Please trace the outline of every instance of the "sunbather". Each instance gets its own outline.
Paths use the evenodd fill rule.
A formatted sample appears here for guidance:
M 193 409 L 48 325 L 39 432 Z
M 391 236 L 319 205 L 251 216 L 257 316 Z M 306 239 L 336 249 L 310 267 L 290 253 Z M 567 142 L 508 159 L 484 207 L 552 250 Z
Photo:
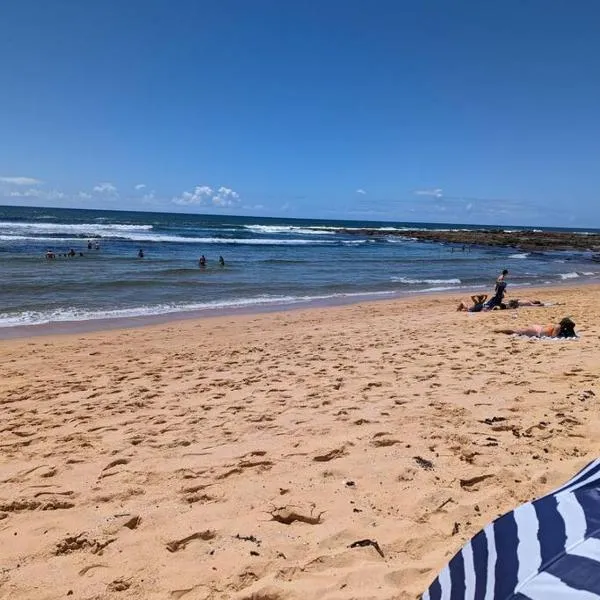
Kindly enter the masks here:
M 558 324 L 538 325 L 531 325 L 527 327 L 518 329 L 496 329 L 495 332 L 500 333 L 521 335 L 531 337 L 569 338 L 572 337 L 577 337 L 575 330 L 575 324 L 570 318 L 565 317 Z
M 484 304 L 488 297 L 486 294 L 472 295 L 471 298 L 473 305 L 469 307 L 466 302 L 462 301 L 458 306 L 457 311 L 479 312 L 483 310 Z

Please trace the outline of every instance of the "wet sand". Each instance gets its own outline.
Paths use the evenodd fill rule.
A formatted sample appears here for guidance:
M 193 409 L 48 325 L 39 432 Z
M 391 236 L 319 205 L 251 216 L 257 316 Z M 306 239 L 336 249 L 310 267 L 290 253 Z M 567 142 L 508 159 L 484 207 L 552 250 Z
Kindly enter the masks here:
M 0 464 L 0 598 L 136 598 L 188 600 L 379 599 L 416 598 L 464 541 L 495 516 L 558 485 L 598 454 L 599 350 L 600 325 L 599 286 L 527 290 L 528 296 L 558 302 L 561 306 L 472 314 L 454 312 L 460 298 L 453 294 L 276 313 L 187 320 L 132 329 L 0 341 L 0 404 L 3 413 Z M 528 340 L 493 333 L 494 328 L 556 321 L 569 314 L 576 322 L 580 341 Z M 366 538 L 377 542 L 383 556 L 372 546 L 350 546 Z

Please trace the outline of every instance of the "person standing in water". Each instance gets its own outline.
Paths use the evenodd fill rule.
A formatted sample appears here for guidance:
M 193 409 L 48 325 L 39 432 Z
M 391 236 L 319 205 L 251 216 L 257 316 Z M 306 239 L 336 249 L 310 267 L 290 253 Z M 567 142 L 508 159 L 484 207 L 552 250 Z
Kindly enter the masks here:
M 144 254 L 143 249 L 140 248 L 138 252 L 138 258 L 144 258 Z
M 205 267 L 206 265 L 206 259 L 204 255 L 201 255 L 200 259 L 199 260 L 199 266 L 201 267 Z
M 223 257 L 220 254 L 219 259 L 219 264 L 222 268 L 223 267 L 225 266 L 225 262 Z

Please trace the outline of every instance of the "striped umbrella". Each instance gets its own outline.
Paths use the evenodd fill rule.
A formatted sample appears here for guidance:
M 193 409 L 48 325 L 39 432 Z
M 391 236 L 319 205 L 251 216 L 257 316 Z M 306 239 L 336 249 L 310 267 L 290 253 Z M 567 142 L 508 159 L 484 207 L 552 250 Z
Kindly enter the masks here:
M 431 585 L 421 600 L 600 600 L 600 460 L 595 460 L 562 487 L 539 499 L 522 505 L 497 519 L 482 530 L 456 554 Z

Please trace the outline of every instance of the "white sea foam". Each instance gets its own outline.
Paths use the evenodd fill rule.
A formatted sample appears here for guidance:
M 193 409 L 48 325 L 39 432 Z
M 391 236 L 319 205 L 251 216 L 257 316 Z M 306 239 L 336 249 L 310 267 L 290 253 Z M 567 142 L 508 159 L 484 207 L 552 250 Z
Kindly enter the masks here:
M 578 276 L 580 275 L 576 272 L 571 272 L 567 273 L 563 273 L 559 274 L 561 279 L 564 280 L 572 279 L 580 277 Z
M 395 282 L 413 285 L 428 284 L 448 284 L 457 285 L 461 284 L 461 280 L 457 278 L 445 279 L 416 279 L 404 277 L 391 276 L 391 280 Z
M 407 242 L 414 241 L 419 241 L 415 238 L 409 237 L 398 237 L 388 236 L 384 238 L 386 242 L 388 242 L 394 244 L 407 244 Z
M 335 231 L 317 228 L 310 228 L 294 226 L 275 225 L 271 226 L 265 225 L 245 225 L 244 228 L 258 233 L 271 234 L 286 234 L 288 233 L 310 235 L 334 235 Z
M 62 322 L 76 322 L 92 320 L 128 318 L 161 315 L 184 312 L 194 312 L 243 308 L 276 305 L 292 305 L 296 304 L 347 298 L 370 298 L 393 295 L 397 292 L 389 291 L 338 293 L 310 296 L 274 296 L 266 295 L 250 298 L 224 300 L 201 303 L 163 304 L 141 306 L 133 308 L 105 310 L 88 310 L 77 308 L 66 308 L 44 311 L 25 311 L 16 314 L 0 313 L 0 328 L 22 326 L 37 325 Z
M 435 287 L 426 288 L 418 290 L 410 290 L 409 293 L 417 293 L 432 292 L 445 291 L 452 290 L 456 290 L 457 288 L 453 286 L 433 286 Z
M 508 258 L 513 259 L 526 259 L 529 255 L 529 253 L 517 253 L 515 254 L 509 255 Z
M 194 237 L 138 232 L 120 232 L 90 235 L 92 234 L 85 234 L 91 237 L 98 238 L 125 240 L 146 243 L 152 242 L 161 243 L 178 243 L 201 244 L 205 245 L 212 244 L 239 245 L 289 245 L 293 246 L 304 245 L 328 245 L 340 243 L 344 245 L 356 245 L 366 243 L 366 240 L 348 240 L 339 242 L 334 240 L 290 238 L 286 239 L 268 238 L 231 238 L 209 237 Z M 51 237 L 36 235 L 8 234 L 0 233 L 0 241 L 26 241 L 24 240 L 51 242 L 56 245 L 66 242 L 82 242 L 82 237 Z
M 95 237 L 96 236 L 104 237 L 113 236 L 117 237 L 129 232 L 140 232 L 152 230 L 153 226 L 149 225 L 109 224 L 94 223 L 84 224 L 52 223 L 42 223 L 0 222 L 0 234 L 7 235 L 19 235 L 23 236 L 58 234 L 74 235 Z
M 231 238 L 209 237 L 187 237 L 174 235 L 152 234 L 134 234 L 132 235 L 120 236 L 121 238 L 140 242 L 162 242 L 185 243 L 208 244 L 245 245 L 319 245 L 337 244 L 332 240 L 314 240 L 295 238 L 284 239 L 272 238 Z

